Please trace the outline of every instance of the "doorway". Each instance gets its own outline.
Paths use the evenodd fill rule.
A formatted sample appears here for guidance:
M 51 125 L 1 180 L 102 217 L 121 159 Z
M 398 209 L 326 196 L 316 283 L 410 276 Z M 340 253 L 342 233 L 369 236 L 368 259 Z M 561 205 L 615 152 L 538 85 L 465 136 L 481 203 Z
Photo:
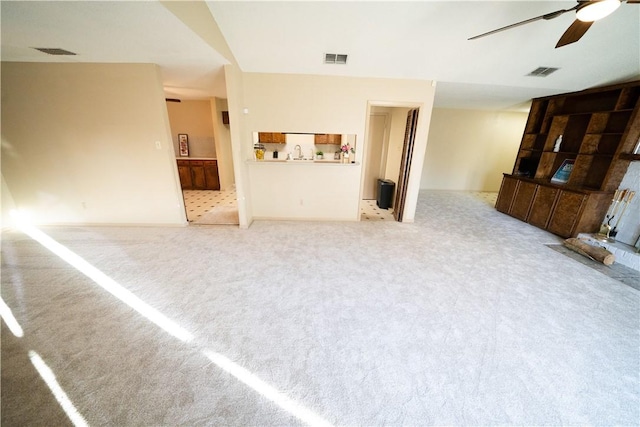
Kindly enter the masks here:
M 367 128 L 367 141 L 364 159 L 365 163 L 364 167 L 360 207 L 361 215 L 360 220 L 388 220 L 402 221 L 402 217 L 406 195 L 406 185 L 409 175 L 417 122 L 418 108 L 411 106 L 398 106 L 394 105 L 384 106 L 371 105 Z M 382 189 L 382 200 L 377 199 Z M 390 184 L 393 192 L 389 192 Z M 390 197 L 388 201 L 384 199 Z
M 227 110 L 226 100 L 219 99 L 211 100 L 176 100 L 166 102 L 171 133 L 174 139 L 174 148 L 187 221 L 194 225 L 211 225 L 224 224 L 239 225 L 237 197 L 233 180 L 229 178 L 229 166 L 232 165 L 229 129 L 221 112 Z

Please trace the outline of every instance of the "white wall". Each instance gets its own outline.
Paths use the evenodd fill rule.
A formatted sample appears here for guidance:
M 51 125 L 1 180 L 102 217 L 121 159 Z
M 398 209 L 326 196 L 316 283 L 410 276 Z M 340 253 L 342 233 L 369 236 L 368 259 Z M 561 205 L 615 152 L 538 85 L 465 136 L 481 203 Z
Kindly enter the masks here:
M 502 173 L 511 173 L 527 119 L 528 113 L 485 111 L 476 110 L 434 109 L 429 134 L 429 142 L 426 152 L 420 188 L 425 189 L 481 191 L 498 191 L 502 180 Z
M 248 192 L 252 200 L 254 216 L 258 218 L 277 216 L 285 218 L 340 220 L 357 220 L 359 216 L 359 198 L 365 137 L 365 127 L 371 107 L 375 105 L 393 104 L 414 105 L 422 107 L 416 140 L 413 173 L 410 179 L 405 216 L 405 221 L 412 221 L 415 210 L 434 92 L 430 81 L 337 77 L 323 76 L 243 73 L 243 108 L 248 108 L 248 113 L 242 117 L 245 131 L 266 131 L 355 134 L 357 139 L 356 165 L 317 166 L 312 173 L 305 173 L 297 167 L 243 164 L 251 170 Z M 318 186 L 319 181 L 341 183 L 336 186 Z M 241 144 L 251 149 L 251 139 L 245 137 Z M 282 207 L 277 211 L 265 208 L 271 204 Z M 245 150 L 245 160 L 252 160 L 252 153 Z M 274 180 L 278 185 L 264 186 L 270 179 Z M 315 209 L 324 203 L 329 207 Z
M 619 187 L 621 189 L 628 189 L 637 193 L 629 204 L 623 217 L 619 216 L 620 220 L 617 231 L 616 240 L 634 246 L 640 235 L 640 162 L 631 162 L 627 171 Z M 617 220 L 613 220 L 611 226 L 615 226 Z
M 186 224 L 186 218 L 180 189 L 159 68 L 149 64 L 100 64 L 2 63 L 2 174 L 17 208 L 32 211 L 34 221 L 41 223 Z

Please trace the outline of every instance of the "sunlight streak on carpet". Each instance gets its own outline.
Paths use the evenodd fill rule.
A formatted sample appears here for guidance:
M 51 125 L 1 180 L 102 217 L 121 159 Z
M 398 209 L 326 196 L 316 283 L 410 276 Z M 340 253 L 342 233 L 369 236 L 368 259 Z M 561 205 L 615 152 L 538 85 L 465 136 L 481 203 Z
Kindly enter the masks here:
M 66 414 L 75 426 L 78 427 L 88 426 L 88 424 L 82 415 L 78 411 L 59 384 L 53 372 L 35 351 L 30 350 L 28 354 L 32 363 L 51 391 L 58 402 Z
M 124 287 L 116 282 L 108 276 L 78 255 L 56 241 L 45 233 L 29 223 L 26 218 L 21 217 L 19 213 L 15 213 L 14 217 L 16 224 L 22 232 L 41 244 L 45 247 L 91 279 L 104 289 L 171 335 L 186 343 L 193 341 L 193 335 L 189 332 L 140 299 Z
M 24 336 L 24 333 L 22 328 L 14 316 L 11 310 L 1 297 L 0 300 L 0 315 L 9 329 L 16 337 L 20 338 Z
M 322 418 L 276 389 L 263 381 L 258 377 L 221 354 L 205 349 L 204 353 L 213 363 L 239 380 L 257 392 L 297 418 L 311 426 L 332 426 L 332 424 Z

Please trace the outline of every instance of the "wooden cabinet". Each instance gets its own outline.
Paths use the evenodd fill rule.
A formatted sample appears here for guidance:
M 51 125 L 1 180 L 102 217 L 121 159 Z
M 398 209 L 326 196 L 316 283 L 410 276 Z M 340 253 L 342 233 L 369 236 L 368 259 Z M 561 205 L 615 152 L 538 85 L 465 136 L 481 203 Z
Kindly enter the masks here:
M 286 137 L 284 133 L 270 132 L 258 132 L 258 139 L 260 143 L 269 143 L 286 144 Z
M 205 182 L 204 166 L 203 161 L 192 161 L 190 162 L 192 181 L 192 189 L 202 190 L 207 189 L 206 180 Z
M 559 190 L 556 188 L 538 185 L 532 204 L 529 216 L 526 220 L 531 224 L 544 229 L 547 227 Z
M 585 201 L 588 196 L 580 193 L 562 190 L 560 191 L 551 217 L 546 229 L 555 234 L 565 237 L 570 237 L 574 230 Z
M 265 143 L 286 144 L 286 133 L 270 132 L 258 132 L 258 143 Z M 342 134 L 314 134 L 314 144 L 318 145 L 327 144 L 338 145 L 342 144 Z
M 314 142 L 316 145 L 323 144 L 327 144 L 340 145 L 342 142 L 342 135 L 340 134 L 315 134 L 314 137 Z
M 191 169 L 189 163 L 189 161 L 185 160 L 177 160 L 178 167 L 179 177 L 181 184 L 182 189 L 190 189 L 193 187 L 191 175 Z
M 216 160 L 193 160 L 179 159 L 177 161 L 180 180 L 182 189 L 209 190 L 220 190 L 217 162 Z
M 537 185 L 533 183 L 521 181 L 518 185 L 509 214 L 523 221 L 526 221 L 528 217 L 530 208 L 536 191 Z
M 505 175 L 503 179 L 496 203 L 496 209 L 501 212 L 509 214 L 511 206 L 517 187 L 517 186 L 520 181 L 516 179 L 509 176 Z
M 574 236 L 581 232 L 597 232 L 614 193 L 618 187 L 631 161 L 638 160 L 632 152 L 640 136 L 640 81 L 627 83 L 554 96 L 534 99 L 530 111 L 512 173 L 504 177 L 495 209 L 564 237 Z M 566 159 L 575 162 L 567 182 L 562 185 L 551 183 L 551 179 Z M 561 135 L 563 140 L 558 151 L 554 148 Z
M 502 212 L 563 237 L 575 236 L 580 232 L 592 232 L 598 230 L 611 198 L 611 192 L 599 192 L 591 190 L 570 190 L 559 185 L 539 182 L 531 178 L 515 177 L 505 174 L 499 195 L 496 204 L 496 209 Z
M 207 189 L 214 190 L 220 190 L 220 186 L 218 168 L 216 160 L 211 160 L 207 161 L 204 161 L 204 172 L 206 185 Z

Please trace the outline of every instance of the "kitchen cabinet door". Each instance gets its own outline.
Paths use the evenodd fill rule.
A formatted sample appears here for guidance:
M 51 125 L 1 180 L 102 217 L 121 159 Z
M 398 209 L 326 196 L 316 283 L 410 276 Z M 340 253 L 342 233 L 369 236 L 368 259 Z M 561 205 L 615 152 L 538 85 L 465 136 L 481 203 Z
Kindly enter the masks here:
M 330 144 L 341 145 L 342 139 L 342 135 L 340 134 L 328 134 L 328 142 L 326 143 Z
M 272 133 L 264 132 L 259 132 L 258 135 L 258 139 L 260 143 L 271 143 L 272 141 Z
M 206 181 L 205 174 L 204 165 L 202 161 L 191 161 L 191 169 L 192 185 L 193 189 L 201 190 L 206 189 Z
M 258 139 L 260 143 L 273 143 L 284 144 L 286 141 L 286 136 L 284 133 L 270 132 L 258 132 Z
M 218 173 L 217 161 L 204 161 L 204 172 L 206 184 L 206 189 L 211 190 L 220 190 L 219 176 Z
M 179 177 L 182 189 L 191 189 L 193 185 L 191 175 L 191 169 L 188 161 L 178 161 L 178 167 Z
M 327 144 L 340 145 L 342 140 L 342 135 L 340 134 L 315 134 L 314 137 L 314 143 L 317 144 Z
M 317 144 L 327 144 L 328 139 L 328 135 L 326 134 L 315 134 L 314 137 L 314 143 Z

